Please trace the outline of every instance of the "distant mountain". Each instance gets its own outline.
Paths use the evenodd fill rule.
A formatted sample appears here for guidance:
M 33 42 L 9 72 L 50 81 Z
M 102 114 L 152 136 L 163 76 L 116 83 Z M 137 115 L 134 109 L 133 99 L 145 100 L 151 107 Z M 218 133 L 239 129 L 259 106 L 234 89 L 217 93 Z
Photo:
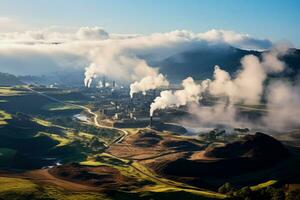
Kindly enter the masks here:
M 19 80 L 16 76 L 6 73 L 1 73 L 0 71 L 0 85 L 3 86 L 11 86 L 23 84 L 23 82 Z
M 37 84 L 46 85 L 55 84 L 73 86 L 83 86 L 84 72 L 83 70 L 76 70 L 74 71 L 66 71 L 54 73 L 47 74 L 39 76 L 29 76 L 31 75 L 23 76 L 19 76 L 18 78 L 22 81 L 28 84 Z
M 204 45 L 206 46 L 201 46 L 196 49 L 181 52 L 168 57 L 162 60 L 154 60 L 150 55 L 146 56 L 140 56 L 141 58 L 146 60 L 152 66 L 157 66 L 160 70 L 161 73 L 165 74 L 172 83 L 177 83 L 189 76 L 199 80 L 208 78 L 212 78 L 215 65 L 219 65 L 223 69 L 227 71 L 232 75 L 240 68 L 240 61 L 243 56 L 251 54 L 257 56 L 261 56 L 262 52 L 251 50 L 244 50 L 226 45 Z M 37 76 L 16 76 L 4 73 L 0 73 L 0 85 L 16 85 L 24 83 L 33 84 L 39 84 L 46 85 L 55 84 L 73 86 L 83 86 L 84 70 L 77 69 L 79 70 L 68 70 Z M 300 76 L 300 49 L 292 49 L 290 53 L 281 59 L 286 62 L 288 67 L 282 74 L 276 74 L 276 76 L 285 77 L 295 79 L 298 75 Z M 97 79 L 92 84 L 98 84 Z
M 172 56 L 158 63 L 157 64 L 163 74 L 167 75 L 168 79 L 174 82 L 179 82 L 188 76 L 192 76 L 196 79 L 202 79 L 211 78 L 213 74 L 214 66 L 219 65 L 223 69 L 227 71 L 232 74 L 237 71 L 240 67 L 240 61 L 243 56 L 251 54 L 253 55 L 260 56 L 263 52 L 256 51 L 252 51 L 244 50 L 236 48 L 229 46 L 213 46 L 211 47 L 203 48 L 191 51 L 187 51 Z M 300 50 L 293 49 L 291 53 L 281 58 L 287 63 L 288 67 L 285 72 L 281 74 L 281 75 L 295 78 L 300 68 Z

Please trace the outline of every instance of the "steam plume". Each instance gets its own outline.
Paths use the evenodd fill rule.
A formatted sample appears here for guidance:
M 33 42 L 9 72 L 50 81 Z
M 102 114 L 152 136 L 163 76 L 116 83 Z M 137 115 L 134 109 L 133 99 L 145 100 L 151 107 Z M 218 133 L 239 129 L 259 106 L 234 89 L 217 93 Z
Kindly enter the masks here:
M 196 84 L 193 78 L 189 77 L 182 81 L 182 83 L 183 89 L 174 91 L 168 90 L 160 92 L 160 96 L 156 97 L 153 102 L 150 106 L 150 116 L 153 116 L 153 112 L 158 109 L 164 109 L 168 107 L 177 107 L 185 105 L 192 102 L 197 103 L 201 98 L 202 91 L 203 93 L 207 87 L 207 81 L 204 81 L 200 84 Z
M 288 48 L 284 48 L 277 46 L 270 51 L 262 55 L 261 61 L 257 56 L 251 55 L 244 56 L 241 60 L 241 70 L 237 72 L 236 78 L 232 78 L 229 73 L 223 70 L 218 66 L 215 66 L 214 75 L 214 79 L 210 83 L 209 87 L 209 91 L 212 95 L 221 96 L 228 96 L 231 102 L 235 103 L 240 102 L 247 104 L 255 104 L 260 102 L 263 93 L 264 87 L 264 83 L 268 75 L 268 74 L 280 72 L 284 70 L 285 66 L 283 62 L 279 60 L 279 57 L 287 53 Z
M 215 68 L 213 80 L 208 80 L 208 92 L 213 95 L 226 98 L 219 98 L 214 106 L 207 107 L 196 105 L 190 105 L 188 109 L 199 128 L 199 125 L 213 127 L 218 124 L 236 127 L 245 127 L 266 128 L 278 130 L 283 130 L 287 128 L 299 128 L 300 121 L 298 117 L 300 114 L 300 87 L 298 83 L 294 85 L 289 82 L 277 81 L 267 85 L 265 82 L 269 74 L 282 72 L 286 68 L 285 63 L 280 60 L 280 57 L 288 53 L 288 45 L 278 45 L 263 54 L 261 58 L 252 55 L 248 55 L 242 58 L 241 63 L 241 70 L 233 77 L 227 72 L 221 69 L 217 65 Z M 265 93 L 267 97 L 267 103 L 264 116 L 253 121 L 255 119 L 248 119 L 247 116 L 241 116 L 235 103 L 252 104 L 262 103 L 262 97 Z M 192 125 L 192 122 L 186 120 L 181 123 Z
M 273 129 L 281 130 L 288 129 L 299 128 L 300 122 L 300 117 L 299 119 L 300 111 L 300 84 L 293 85 L 288 82 L 278 81 L 275 82 L 270 84 L 270 85 L 267 89 L 267 96 L 268 102 L 267 107 L 268 111 L 267 115 L 263 119 L 267 126 Z
M 86 70 L 85 73 L 84 83 L 85 87 L 88 87 L 88 89 L 91 85 L 93 78 L 96 78 L 96 73 L 94 71 L 95 67 L 96 69 L 96 64 L 94 63 L 93 62 L 90 66 L 90 70 Z
M 160 87 L 164 87 L 169 85 L 169 83 L 167 79 L 162 75 L 164 74 L 160 74 L 156 76 L 149 76 L 145 77 L 140 81 L 139 82 L 137 81 L 131 84 L 130 87 L 130 94 L 131 98 L 133 98 L 133 94 L 140 92 L 141 92 L 145 95 L 147 90 L 155 89 Z

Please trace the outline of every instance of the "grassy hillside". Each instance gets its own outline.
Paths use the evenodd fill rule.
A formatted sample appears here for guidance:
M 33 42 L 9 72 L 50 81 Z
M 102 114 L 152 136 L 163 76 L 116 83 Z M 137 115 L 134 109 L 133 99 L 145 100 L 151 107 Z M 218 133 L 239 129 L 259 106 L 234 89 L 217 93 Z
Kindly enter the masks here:
M 44 186 L 38 185 L 28 180 L 17 178 L 12 178 L 0 177 L 0 199 L 19 200 L 28 200 L 26 199 L 34 200 L 75 200 L 73 199 L 80 200 L 95 200 L 110 199 L 105 197 L 106 196 L 102 194 L 90 193 L 86 193 L 68 192 L 52 186 Z
M 57 162 L 63 163 L 68 162 L 77 162 L 84 161 L 88 155 L 95 153 L 101 153 L 105 148 L 104 143 L 114 140 L 119 135 L 118 131 L 98 128 L 90 124 L 84 124 L 74 120 L 73 115 L 82 112 L 84 109 L 74 106 L 69 106 L 68 104 L 58 103 L 35 92 L 29 90 L 24 87 L 0 87 L 0 148 L 3 154 L 0 158 L 0 168 L 32 169 L 55 164 Z M 79 93 L 70 92 L 67 88 L 66 90 L 59 89 L 37 88 L 39 91 L 66 101 L 73 98 L 79 99 L 83 96 Z

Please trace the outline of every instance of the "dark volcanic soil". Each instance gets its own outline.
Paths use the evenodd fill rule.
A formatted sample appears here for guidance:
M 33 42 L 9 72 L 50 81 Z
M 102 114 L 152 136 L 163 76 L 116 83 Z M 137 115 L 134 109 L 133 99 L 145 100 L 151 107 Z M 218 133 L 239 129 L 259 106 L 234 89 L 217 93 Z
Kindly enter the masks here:
M 130 185 L 133 182 L 129 178 L 122 176 L 120 172 L 116 169 L 107 166 L 91 167 L 83 166 L 78 164 L 72 163 L 74 164 L 69 164 L 55 167 L 49 170 L 49 173 L 56 177 L 72 182 L 79 183 L 85 185 L 110 189 L 122 186 Z
M 173 150 L 184 151 L 198 151 L 202 150 L 202 147 L 199 146 L 191 142 L 187 141 L 164 141 L 163 144 L 165 147 L 175 149 Z
M 148 131 L 146 132 L 142 132 L 138 133 L 139 135 L 140 136 L 133 141 L 134 145 L 138 146 L 139 147 L 150 147 L 154 146 L 159 143 L 162 139 L 163 138 L 154 132 Z
M 179 177 L 194 177 L 225 178 L 270 167 L 287 157 L 288 153 L 287 149 L 279 142 L 273 138 L 263 133 L 257 133 L 254 135 L 248 135 L 239 141 L 234 142 L 220 147 L 208 147 L 205 151 L 205 157 L 210 158 L 217 158 L 215 159 L 203 159 L 193 160 L 186 158 L 181 158 L 162 164 L 160 169 L 157 171 L 165 175 Z
M 274 161 L 279 160 L 283 158 L 287 155 L 287 150 L 280 142 L 268 135 L 258 132 L 254 135 L 247 135 L 239 141 L 233 142 L 220 147 L 210 147 L 206 148 L 204 156 L 208 157 L 219 158 L 236 159 L 242 157 L 253 159 L 263 159 L 266 161 Z

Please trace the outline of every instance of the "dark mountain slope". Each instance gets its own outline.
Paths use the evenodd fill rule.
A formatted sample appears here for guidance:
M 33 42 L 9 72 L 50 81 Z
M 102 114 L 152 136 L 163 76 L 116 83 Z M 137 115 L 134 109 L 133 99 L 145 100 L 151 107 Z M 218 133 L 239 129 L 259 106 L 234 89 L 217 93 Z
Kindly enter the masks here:
M 263 133 L 257 133 L 254 135 L 248 135 L 239 141 L 228 144 L 222 147 L 208 147 L 205 151 L 205 156 L 211 158 L 218 158 L 216 159 L 206 159 L 192 160 L 184 158 L 178 158 L 177 160 L 162 164 L 162 168 L 157 171 L 166 175 L 190 177 L 212 177 L 223 178 L 230 177 L 246 173 L 269 168 L 286 158 L 289 154 L 288 150 L 277 140 Z
M 240 157 L 244 157 L 252 159 L 258 159 L 263 158 L 266 162 L 266 160 L 273 161 L 279 160 L 287 155 L 287 151 L 281 143 L 275 139 L 263 133 L 258 132 L 254 135 L 247 135 L 239 141 L 233 142 L 220 147 L 208 147 L 205 151 L 205 156 L 209 157 L 218 158 L 227 158 L 227 159 Z
M 214 47 L 203 48 L 191 51 L 187 51 L 179 54 L 174 55 L 164 60 L 157 64 L 160 68 L 160 70 L 163 74 L 167 75 L 168 79 L 174 82 L 179 82 L 188 76 L 192 76 L 196 79 L 202 79 L 211 78 L 213 74 L 214 66 L 219 65 L 223 69 L 227 71 L 232 74 L 237 71 L 240 67 L 240 61 L 243 56 L 251 54 L 258 56 L 260 56 L 262 52 L 254 51 L 243 50 L 236 48 L 228 46 L 212 46 Z M 286 62 L 288 67 L 282 74 L 279 74 L 279 76 L 287 76 L 290 78 L 295 78 L 300 68 L 300 50 L 293 49 L 290 53 L 281 59 Z

